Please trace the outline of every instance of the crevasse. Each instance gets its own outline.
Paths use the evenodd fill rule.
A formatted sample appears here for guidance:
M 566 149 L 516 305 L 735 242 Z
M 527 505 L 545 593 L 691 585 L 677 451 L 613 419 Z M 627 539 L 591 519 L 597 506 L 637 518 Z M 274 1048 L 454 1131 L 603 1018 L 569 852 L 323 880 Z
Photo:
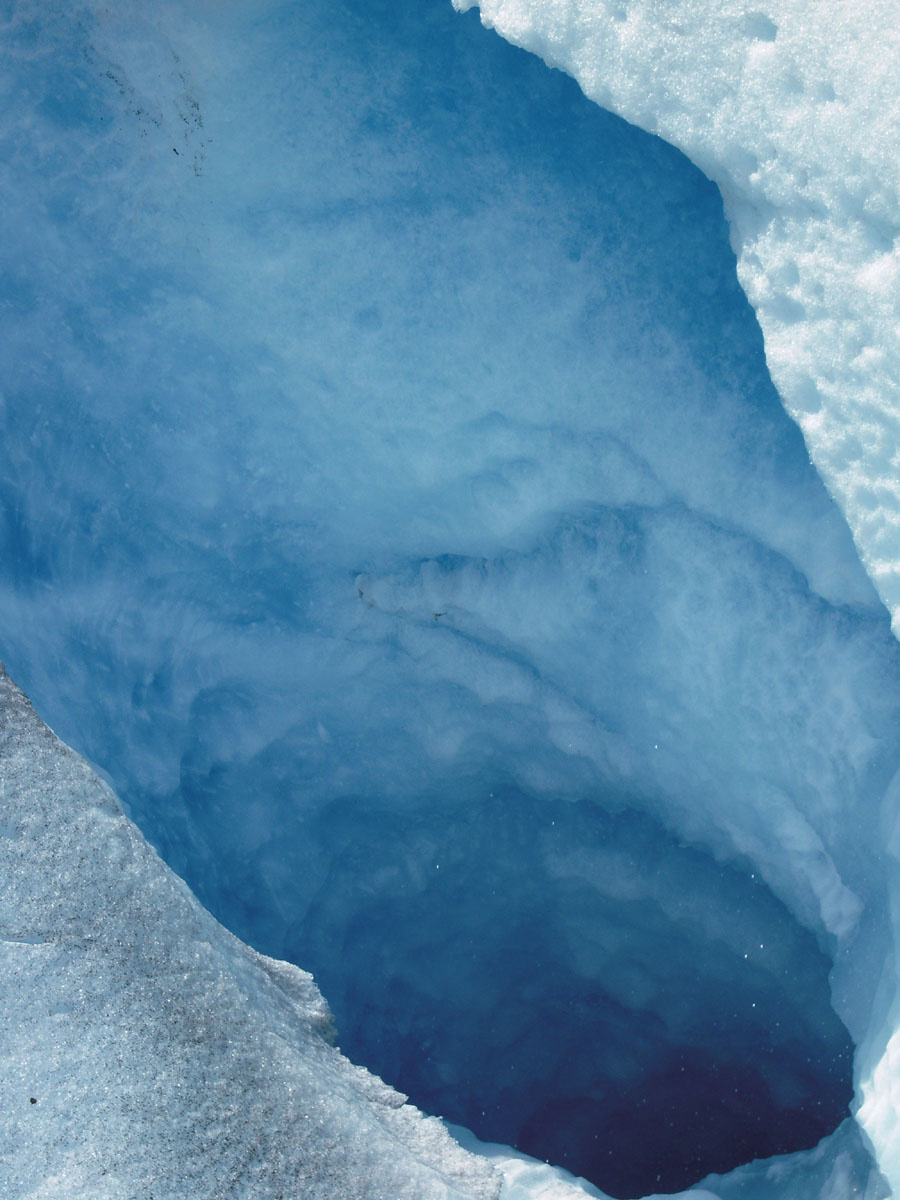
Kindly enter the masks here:
M 13 1197 L 407 1197 L 629 1196 L 689 1186 L 702 1197 L 881 1197 L 890 1174 L 896 779 L 900 758 L 900 650 L 851 540 L 770 380 L 758 326 L 738 285 L 717 189 L 676 150 L 587 101 L 573 82 L 437 0 L 105 6 L 16 2 L 0 7 L 2 290 L 0 654 L 46 720 L 115 785 L 134 821 L 229 934 L 158 859 L 86 765 L 54 739 L 5 677 L 0 715 L 3 1002 L 3 1181 Z M 886 300 L 890 262 L 860 253 L 888 227 L 876 89 L 891 78 L 847 15 L 833 63 L 815 58 L 815 33 L 774 11 L 485 5 L 483 17 L 580 78 L 589 94 L 680 143 L 722 187 L 743 282 L 762 316 L 769 362 L 782 396 L 834 431 L 834 463 L 849 471 L 853 393 L 842 372 L 877 372 L 878 322 L 853 358 L 852 284 Z M 888 488 L 864 454 L 889 452 L 891 432 L 870 404 L 854 461 L 890 540 Z M 431 1113 L 449 1118 L 474 1157 L 332 1046 L 329 1014 L 308 975 L 279 958 L 313 971 L 333 1011 L 341 1050 Z M 849 85 L 864 60 L 869 110 Z M 865 555 L 862 527 L 824 464 Z

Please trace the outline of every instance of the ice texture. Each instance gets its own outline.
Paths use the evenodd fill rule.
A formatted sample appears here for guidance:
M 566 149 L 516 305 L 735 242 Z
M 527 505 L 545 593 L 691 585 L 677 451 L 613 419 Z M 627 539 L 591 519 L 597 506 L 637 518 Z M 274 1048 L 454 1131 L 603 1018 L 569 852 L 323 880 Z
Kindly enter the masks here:
M 774 1197 L 799 1197 L 805 1200 L 847 1200 L 851 1197 L 861 1197 L 865 1200 L 879 1200 L 888 1194 L 877 1171 L 873 1171 L 868 1150 L 856 1124 L 847 1120 L 835 1133 L 810 1152 L 754 1162 L 735 1170 L 726 1176 L 711 1175 L 699 1186 L 677 1194 L 670 1191 L 648 1196 L 645 1200 L 726 1200 L 770 1200 Z M 503 1174 L 502 1200 L 581 1200 L 585 1197 L 609 1199 L 583 1178 L 575 1178 L 568 1172 L 511 1150 L 508 1146 L 481 1143 L 467 1130 L 451 1126 L 454 1136 L 466 1147 L 488 1158 Z
M 0 955 L 2 959 L 0 1173 L 4 1200 L 30 1197 L 51 1200 L 196 1200 L 217 1197 L 389 1200 L 496 1200 L 500 1180 L 484 1160 L 463 1152 L 435 1118 L 424 1118 L 397 1093 L 334 1050 L 330 1013 L 308 973 L 253 952 L 221 927 L 162 862 L 123 813 L 107 785 L 51 733 L 0 667 L 0 873 Z
M 768 375 L 758 326 L 739 286 L 717 189 L 677 151 L 586 101 L 574 83 L 437 0 L 116 4 L 17 1 L 0 5 L 2 291 L 0 650 L 45 720 L 112 781 L 138 825 L 218 919 L 259 950 L 311 969 L 335 1012 L 341 1048 L 431 1111 L 554 1163 L 528 1167 L 535 1192 L 576 1188 L 563 1167 L 623 1196 L 700 1181 L 715 1196 L 814 1200 L 883 1196 L 883 1183 L 847 1107 L 854 1086 L 870 1131 L 889 1116 L 890 1057 L 871 1078 L 895 1020 L 893 890 L 900 739 L 900 651 L 883 607 Z M 24 1109 L 10 1157 L 60 1200 L 81 1184 L 47 1156 L 73 1154 L 87 1171 L 97 1136 L 122 1189 L 148 1190 L 154 1170 L 194 1169 L 192 1198 L 217 1196 L 216 1159 L 241 1111 L 269 1112 L 284 1076 L 260 1071 L 256 1046 L 272 1047 L 336 1115 L 321 1196 L 378 1195 L 365 1155 L 410 1195 L 431 1169 L 385 1149 L 371 1105 L 335 1082 L 349 1069 L 311 1033 L 293 1059 L 279 1037 L 287 1019 L 257 998 L 273 971 L 317 1004 L 310 984 L 232 943 L 147 852 L 141 882 L 95 853 L 91 822 L 67 826 L 56 792 L 47 819 L 71 872 L 84 860 L 109 902 L 43 860 L 42 841 L 14 841 L 38 907 L 69 896 L 116 930 L 109 953 L 71 961 L 87 1004 L 115 966 L 118 989 L 87 1035 L 70 1025 L 45 1056 L 52 1090 L 122 1060 L 123 1087 L 159 1068 L 142 998 L 207 937 L 221 994 L 180 995 L 180 1020 L 209 1030 L 222 995 L 249 1048 L 235 1063 L 224 1032 L 194 1043 L 204 1072 L 235 1087 L 179 1122 L 146 1099 L 143 1142 L 161 1145 L 181 1128 L 177 1162 L 147 1168 L 123 1127 L 97 1120 L 92 1092 L 73 1093 L 66 1135 L 52 1144 Z M 116 956 L 155 923 L 155 898 L 176 889 L 184 916 L 167 920 L 153 970 Z M 310 1156 L 272 1126 L 271 1156 L 288 1181 Z M 29 1013 L 42 1003 L 42 977 L 28 974 L 8 995 Z M 37 973 L 45 951 L 12 923 L 13 952 Z M 245 1191 L 264 1186 L 269 1149 L 248 1161 Z M 507 1166 L 507 1194 L 521 1197 L 525 1168 Z
M 895 632 L 900 622 L 900 444 L 897 319 L 900 308 L 900 204 L 897 117 L 900 34 L 893 4 L 854 5 L 838 0 L 771 0 L 763 6 L 707 0 L 678 0 L 663 7 L 648 0 L 479 0 L 480 19 L 507 38 L 574 76 L 591 99 L 681 148 L 721 189 L 741 281 L 764 332 L 767 363 L 787 409 L 802 428 L 812 459 L 846 516 L 869 574 L 892 615 Z M 900 1032 L 896 1012 L 864 1037 L 861 1118 L 895 1187 L 900 1187 Z M 881 827 L 897 852 L 895 809 L 889 806 Z M 460 12 L 474 7 L 472 0 L 452 0 Z
M 477 5 L 485 23 L 576 77 L 590 98 L 679 147 L 721 188 L 738 263 L 738 275 L 763 328 L 769 369 L 789 411 L 803 430 L 813 461 L 846 514 L 865 565 L 896 622 L 900 617 L 900 446 L 897 313 L 900 300 L 900 198 L 898 191 L 897 77 L 900 70 L 900 32 L 893 3 L 852 4 L 842 0 L 771 0 L 762 6 L 716 0 L 676 0 L 663 6 L 650 0 L 484 0 Z M 453 0 L 460 11 L 474 7 L 473 0 Z

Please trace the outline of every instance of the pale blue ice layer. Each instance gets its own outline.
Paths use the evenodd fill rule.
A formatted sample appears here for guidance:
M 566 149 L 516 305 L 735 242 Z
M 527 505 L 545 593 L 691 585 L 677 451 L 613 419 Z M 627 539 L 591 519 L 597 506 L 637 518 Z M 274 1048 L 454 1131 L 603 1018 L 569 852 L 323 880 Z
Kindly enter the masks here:
M 718 193 L 678 152 L 588 104 L 574 83 L 434 0 L 312 0 L 285 6 L 257 0 L 188 19 L 177 7 L 5 5 L 0 201 L 4 213 L 0 403 L 0 655 L 54 729 L 110 776 L 143 829 L 221 921 L 258 948 L 313 969 L 335 1011 L 342 1047 L 430 1110 L 586 1176 L 616 1195 L 672 1189 L 754 1157 L 810 1146 L 846 1113 L 852 1043 L 828 1004 L 828 956 L 856 913 L 828 871 L 864 900 L 878 899 L 879 853 L 866 842 L 866 808 L 900 761 L 900 653 L 851 543 L 768 379 L 758 327 L 737 285 Z M 779 839 L 753 813 L 812 813 L 819 829 L 852 806 L 860 818 L 825 854 L 798 824 Z M 856 935 L 883 956 L 885 931 L 874 917 Z M 851 1029 L 872 998 L 841 997 Z

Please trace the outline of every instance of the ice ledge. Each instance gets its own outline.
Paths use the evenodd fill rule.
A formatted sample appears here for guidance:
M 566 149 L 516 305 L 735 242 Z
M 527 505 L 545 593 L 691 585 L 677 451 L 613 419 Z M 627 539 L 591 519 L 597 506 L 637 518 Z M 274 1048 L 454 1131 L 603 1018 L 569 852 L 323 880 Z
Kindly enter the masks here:
M 898 204 L 900 36 L 895 5 L 879 0 L 862 6 L 846 0 L 768 0 L 762 5 L 714 0 L 480 0 L 481 20 L 507 38 L 574 76 L 591 99 L 679 147 L 722 188 L 741 280 L 763 328 L 769 368 L 786 406 L 803 431 L 814 463 L 845 513 L 866 566 L 897 627 L 900 620 L 900 325 L 900 208 Z M 452 0 L 459 11 L 474 7 L 472 0 Z
M 425 1118 L 379 1080 L 348 1062 L 329 1042 L 329 1012 L 309 974 L 251 951 L 217 923 L 141 837 L 105 784 L 39 720 L 27 700 L 0 667 L 0 955 L 2 959 L 0 1083 L 3 1105 L 0 1168 L 4 1199 L 117 1200 L 303 1197 L 307 1200 L 496 1200 L 500 1182 L 490 1165 L 460 1149 L 434 1118 Z

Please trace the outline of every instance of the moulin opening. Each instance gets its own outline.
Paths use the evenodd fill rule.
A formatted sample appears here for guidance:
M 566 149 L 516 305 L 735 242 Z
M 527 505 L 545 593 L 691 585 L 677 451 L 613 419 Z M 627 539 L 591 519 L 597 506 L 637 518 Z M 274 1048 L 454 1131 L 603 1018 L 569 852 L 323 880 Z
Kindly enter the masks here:
M 186 28 L 123 14 L 100 48 L 129 86 L 86 64 L 80 22 L 55 22 L 52 59 L 23 48 L 23 150 L 9 201 L 11 277 L 29 281 L 15 296 L 16 370 L 4 384 L 2 656 L 57 731 L 111 774 L 140 826 L 219 919 L 257 948 L 313 969 L 336 1014 L 343 1048 L 431 1111 L 589 1177 L 617 1197 L 670 1189 L 751 1158 L 811 1145 L 847 1112 L 852 1045 L 828 1005 L 828 958 L 758 877 L 666 831 L 691 827 L 710 846 L 759 845 L 787 903 L 821 934 L 825 921 L 800 862 L 822 872 L 820 892 L 866 891 L 872 851 L 863 802 L 898 763 L 900 659 L 848 537 L 769 381 L 757 325 L 737 285 L 718 193 L 678 153 L 591 105 L 572 82 L 434 0 L 312 0 L 234 9 Z M 187 88 L 205 112 L 202 179 L 145 113 L 161 112 L 181 130 Z M 84 77 L 80 125 L 41 99 Z M 672 809 L 668 827 L 630 808 L 625 786 Z
M 505 1143 L 585 1177 L 616 1198 L 679 1190 L 750 1160 L 810 1148 L 844 1119 L 851 1096 L 852 1042 L 829 1005 L 828 958 L 754 873 L 719 865 L 704 851 L 681 844 L 650 816 L 589 801 L 557 803 L 499 786 L 459 808 L 433 802 L 415 814 L 390 812 L 373 804 L 334 804 L 319 818 L 313 834 L 329 863 L 328 880 L 290 946 L 298 961 L 312 965 L 336 1015 L 342 1049 L 409 1095 L 422 1109 L 468 1127 L 482 1140 Z

